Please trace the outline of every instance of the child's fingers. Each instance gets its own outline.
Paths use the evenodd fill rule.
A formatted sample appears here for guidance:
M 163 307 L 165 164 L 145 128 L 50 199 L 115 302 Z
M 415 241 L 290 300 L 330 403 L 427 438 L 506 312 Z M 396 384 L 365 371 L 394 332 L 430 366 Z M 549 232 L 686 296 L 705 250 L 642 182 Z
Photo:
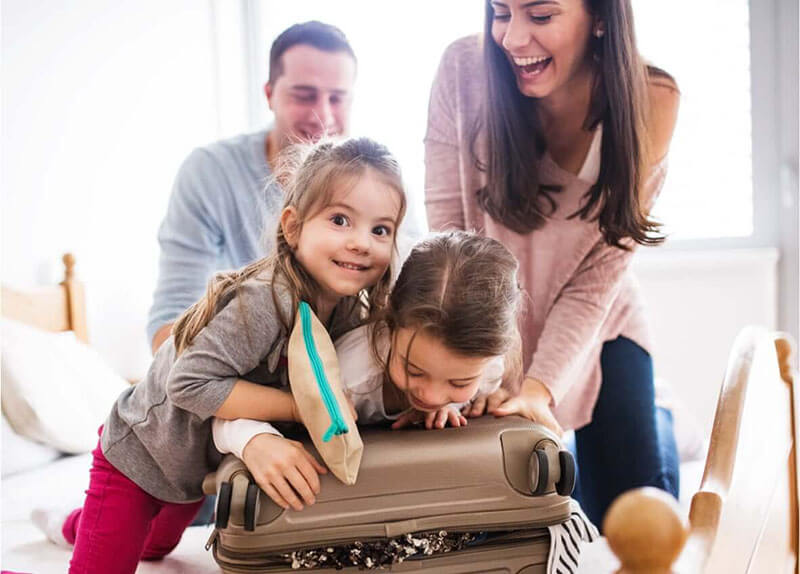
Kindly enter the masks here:
M 436 423 L 437 417 L 439 411 L 434 411 L 432 412 L 425 412 L 425 425 L 426 429 L 430 430 L 434 427 Z
M 478 395 L 474 400 L 468 416 L 473 417 L 477 417 L 483 415 L 485 411 L 486 407 L 487 398 L 483 395 Z
M 395 430 L 402 428 L 411 424 L 412 420 L 413 411 L 408 411 L 401 414 L 398 418 L 391 426 L 392 429 Z
M 435 418 L 435 426 L 440 429 L 445 427 L 448 421 L 451 410 L 446 407 L 441 409 L 436 413 Z
M 320 474 L 327 474 L 328 471 L 326 467 L 317 461 L 315 457 L 310 453 L 304 449 L 303 451 L 307 459 L 315 471 Z M 315 478 L 318 480 L 315 474 Z M 318 492 L 318 489 L 315 491 Z
M 453 409 L 448 409 L 448 414 L 447 418 L 450 426 L 455 427 L 466 426 L 466 419 L 457 411 Z
M 289 509 L 289 505 L 286 501 L 270 483 L 260 484 L 259 482 L 259 485 L 262 489 L 276 504 L 285 509 Z
M 301 497 L 303 502 L 307 505 L 313 505 L 315 501 L 315 495 L 305 475 L 297 468 L 291 468 L 286 473 L 286 479 L 293 490 Z
M 303 509 L 303 505 L 295 492 L 283 476 L 280 476 L 272 480 L 272 484 L 278 492 L 289 504 L 293 508 L 298 511 Z
M 315 495 L 320 492 L 320 486 L 319 477 L 317 472 L 311 461 L 313 458 L 309 456 L 307 459 L 299 461 L 297 465 L 297 469 L 304 479 Z

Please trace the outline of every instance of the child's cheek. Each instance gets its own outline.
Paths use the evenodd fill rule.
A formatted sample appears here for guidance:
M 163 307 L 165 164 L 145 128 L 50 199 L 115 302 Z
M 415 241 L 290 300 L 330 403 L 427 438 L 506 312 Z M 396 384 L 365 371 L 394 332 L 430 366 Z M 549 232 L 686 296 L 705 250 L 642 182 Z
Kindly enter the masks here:
M 478 385 L 471 386 L 464 389 L 458 389 L 452 393 L 452 402 L 457 403 L 462 403 L 467 402 L 473 399 L 477 393 L 478 389 Z
M 402 390 L 406 390 L 406 377 L 401 367 L 393 360 L 389 366 L 389 378 L 392 383 L 398 388 Z

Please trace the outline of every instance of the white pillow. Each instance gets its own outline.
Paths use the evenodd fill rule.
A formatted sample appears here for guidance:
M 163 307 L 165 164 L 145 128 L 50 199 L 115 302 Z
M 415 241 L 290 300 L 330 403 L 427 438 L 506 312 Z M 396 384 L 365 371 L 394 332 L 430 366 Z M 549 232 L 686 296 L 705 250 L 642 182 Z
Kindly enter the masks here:
M 51 333 L 3 317 L 2 324 L 2 410 L 14 430 L 22 436 L 54 447 L 63 452 L 72 453 L 89 452 L 97 443 L 97 429 L 105 421 L 115 400 L 130 384 L 113 372 L 96 351 L 77 340 L 73 332 Z
M 15 433 L 8 422 L 5 416 L 2 416 L 2 429 L 1 440 L 2 460 L 0 467 L 2 477 L 6 477 L 16 473 L 42 466 L 60 457 L 61 453 L 53 447 L 32 441 Z

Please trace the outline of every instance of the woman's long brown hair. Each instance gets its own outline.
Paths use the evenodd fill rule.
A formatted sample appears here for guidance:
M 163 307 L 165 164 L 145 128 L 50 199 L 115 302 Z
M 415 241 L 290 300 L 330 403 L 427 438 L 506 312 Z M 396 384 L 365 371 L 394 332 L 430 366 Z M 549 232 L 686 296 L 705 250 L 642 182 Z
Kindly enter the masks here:
M 591 187 L 581 208 L 570 216 L 588 220 L 596 220 L 607 244 L 625 249 L 622 239 L 629 238 L 639 244 L 658 244 L 664 240 L 657 223 L 649 218 L 640 201 L 640 191 L 646 174 L 648 158 L 645 121 L 648 110 L 647 84 L 653 79 L 675 88 L 674 80 L 663 71 L 644 64 L 636 47 L 631 0 L 584 0 L 590 13 L 604 23 L 605 34 L 599 38 L 592 35 L 589 40 L 596 66 L 596 73 L 589 110 L 583 128 L 591 131 L 602 121 L 601 167 L 597 182 Z M 490 34 L 495 10 L 488 0 L 485 4 L 485 25 L 483 41 L 483 56 L 487 79 L 483 114 L 472 133 L 472 153 L 476 166 L 487 173 L 487 186 L 477 191 L 479 204 L 495 220 L 516 232 L 523 234 L 541 228 L 556 209 L 559 186 L 543 184 L 540 180 L 540 165 L 546 146 L 537 110 L 537 100 L 523 95 L 518 88 L 514 73 L 506 56 Z M 484 125 L 487 137 L 486 162 L 481 161 L 475 148 L 478 133 Z

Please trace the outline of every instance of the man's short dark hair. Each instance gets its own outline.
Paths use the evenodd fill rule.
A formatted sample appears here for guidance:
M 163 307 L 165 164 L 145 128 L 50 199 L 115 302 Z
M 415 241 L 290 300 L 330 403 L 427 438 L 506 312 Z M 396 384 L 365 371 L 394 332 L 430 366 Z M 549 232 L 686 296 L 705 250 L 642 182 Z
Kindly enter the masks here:
M 344 33 L 337 27 L 317 21 L 310 21 L 303 23 L 295 24 L 283 31 L 274 41 L 271 46 L 269 62 L 269 77 L 268 82 L 273 85 L 283 72 L 282 56 L 290 48 L 296 45 L 309 45 L 326 52 L 345 52 L 356 61 L 356 57 Z

